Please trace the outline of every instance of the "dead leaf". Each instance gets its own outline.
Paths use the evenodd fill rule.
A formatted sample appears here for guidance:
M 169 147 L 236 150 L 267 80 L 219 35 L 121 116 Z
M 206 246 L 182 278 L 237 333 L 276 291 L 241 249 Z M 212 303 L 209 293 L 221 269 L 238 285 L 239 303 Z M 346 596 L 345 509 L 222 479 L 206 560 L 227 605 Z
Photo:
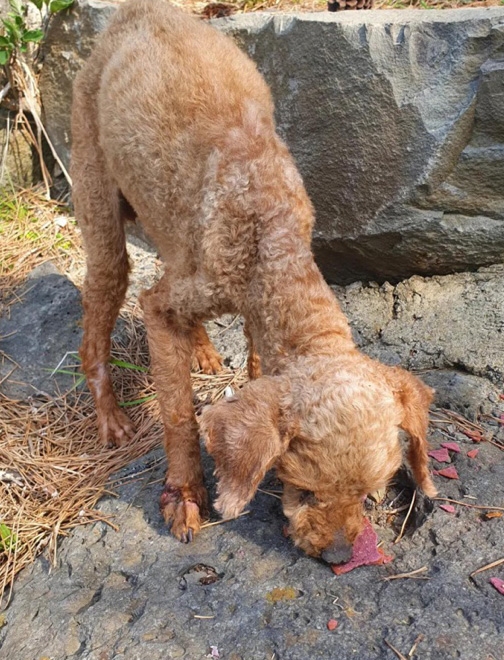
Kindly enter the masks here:
M 337 575 L 346 573 L 360 566 L 371 565 L 380 565 L 392 561 L 393 557 L 385 554 L 381 548 L 377 548 L 378 537 L 369 520 L 365 519 L 365 524 L 364 529 L 355 540 L 353 547 L 352 559 L 345 563 L 331 566 L 332 571 Z
M 459 476 L 457 471 L 455 467 L 454 466 L 450 466 L 450 467 L 439 470 L 433 470 L 433 475 L 438 475 L 444 477 L 448 479 L 459 479 Z
M 455 507 L 449 504 L 442 504 L 444 505 L 440 505 L 440 509 L 441 509 L 451 514 L 454 514 L 456 511 Z
M 478 447 L 467 452 L 467 456 L 472 459 L 473 458 L 475 458 L 479 452 L 479 451 Z
M 503 513 L 498 511 L 489 511 L 484 514 L 484 518 L 485 520 L 489 520 L 495 518 L 501 518 L 503 515 Z
M 468 437 L 474 442 L 479 443 L 483 440 L 483 436 L 481 433 L 465 430 L 467 429 L 461 429 L 461 432 Z
M 202 10 L 200 14 L 203 18 L 208 19 L 220 18 L 230 16 L 237 11 L 237 7 L 227 3 L 219 2 L 211 2 L 205 6 Z
M 330 619 L 327 623 L 327 626 L 328 630 L 332 631 L 336 629 L 338 626 L 338 621 L 334 619 Z

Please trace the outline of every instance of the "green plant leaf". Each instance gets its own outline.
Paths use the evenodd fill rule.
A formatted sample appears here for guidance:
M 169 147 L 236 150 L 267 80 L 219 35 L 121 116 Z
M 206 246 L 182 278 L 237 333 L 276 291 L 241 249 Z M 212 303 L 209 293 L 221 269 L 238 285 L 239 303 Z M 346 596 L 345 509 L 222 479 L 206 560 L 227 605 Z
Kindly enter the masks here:
M 135 371 L 148 372 L 148 368 L 138 365 L 137 365 L 124 361 L 114 358 L 110 358 L 110 364 L 123 368 L 133 370 Z
M 43 39 L 44 35 L 43 30 L 39 29 L 33 30 L 26 30 L 23 32 L 22 39 L 25 42 L 31 42 L 35 43 L 39 42 Z
M 50 0 L 48 5 L 50 13 L 56 13 L 64 10 L 68 8 L 73 4 L 74 0 Z
M 20 0 L 9 0 L 9 5 L 14 15 L 21 15 L 21 5 L 19 1 Z
M 9 40 L 5 37 L 4 36 L 0 36 L 0 48 L 10 48 L 10 44 Z
M 13 548 L 17 542 L 17 537 L 7 525 L 0 523 L 0 551 L 4 551 L 9 550 Z
M 143 404 L 144 403 L 154 399 L 157 395 L 157 393 L 153 393 L 144 397 L 134 400 L 120 402 L 119 405 L 121 407 L 131 407 Z
M 5 28 L 7 34 L 7 38 L 8 38 L 12 45 L 16 45 L 20 38 L 21 34 L 18 28 L 15 23 L 8 19 L 2 19 L 3 24 Z
M 31 3 L 36 6 L 39 11 L 42 9 L 43 5 L 43 0 L 30 0 Z
M 0 49 L 0 64 L 1 66 L 5 65 L 9 61 L 10 55 L 10 51 L 2 49 L 1 51 Z

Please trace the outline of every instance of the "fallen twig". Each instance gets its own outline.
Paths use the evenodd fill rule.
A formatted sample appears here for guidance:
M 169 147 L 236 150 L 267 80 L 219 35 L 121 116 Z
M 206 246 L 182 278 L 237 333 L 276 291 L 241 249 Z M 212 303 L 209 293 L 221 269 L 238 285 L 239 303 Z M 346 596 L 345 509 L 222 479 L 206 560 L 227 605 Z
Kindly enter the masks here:
M 215 617 L 215 615 L 193 615 L 193 618 L 198 619 L 214 619 Z
M 251 512 L 248 510 L 246 511 L 241 513 L 235 518 L 222 519 L 217 521 L 207 522 L 201 525 L 200 529 L 203 529 L 211 527 L 229 522 L 238 518 L 249 514 Z
M 408 658 L 412 658 L 415 653 L 417 648 L 420 643 L 424 638 L 424 634 L 419 634 L 415 640 L 413 645 L 408 654 Z
M 504 557 L 500 559 L 490 563 L 478 569 L 470 574 L 471 578 L 477 574 L 500 565 L 504 563 Z
M 399 659 L 400 660 L 407 660 L 407 658 L 386 639 L 384 639 L 384 643 L 394 652 Z
M 472 508 L 482 510 L 489 510 L 504 511 L 504 507 L 500 507 L 488 505 L 477 505 L 471 504 L 456 500 L 448 498 L 440 497 L 434 497 L 433 500 L 436 501 L 444 501 L 460 505 L 468 508 Z
M 428 571 L 428 566 L 424 566 L 420 568 L 413 571 L 399 574 L 392 575 L 382 578 L 383 581 L 389 581 L 397 579 L 404 579 L 408 578 L 421 579 L 431 579 L 425 576 L 421 577 L 414 577 L 423 572 Z
M 276 492 L 259 488 L 258 487 L 257 491 L 271 496 L 277 499 L 282 499 L 280 495 L 276 494 Z
M 396 544 L 402 539 L 406 526 L 407 523 L 411 514 L 416 498 L 416 489 L 413 493 L 413 494 L 409 508 L 400 530 L 400 532 L 396 539 L 395 538 L 394 544 Z

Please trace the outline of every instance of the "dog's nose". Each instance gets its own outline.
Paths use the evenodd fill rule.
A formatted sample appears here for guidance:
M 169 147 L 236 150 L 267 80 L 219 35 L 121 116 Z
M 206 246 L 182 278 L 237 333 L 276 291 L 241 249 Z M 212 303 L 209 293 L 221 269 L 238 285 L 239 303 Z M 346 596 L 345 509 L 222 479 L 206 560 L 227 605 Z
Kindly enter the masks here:
M 347 562 L 351 559 L 353 551 L 352 545 L 346 540 L 343 533 L 339 532 L 338 531 L 332 544 L 321 553 L 321 556 L 324 561 L 330 564 L 339 564 Z

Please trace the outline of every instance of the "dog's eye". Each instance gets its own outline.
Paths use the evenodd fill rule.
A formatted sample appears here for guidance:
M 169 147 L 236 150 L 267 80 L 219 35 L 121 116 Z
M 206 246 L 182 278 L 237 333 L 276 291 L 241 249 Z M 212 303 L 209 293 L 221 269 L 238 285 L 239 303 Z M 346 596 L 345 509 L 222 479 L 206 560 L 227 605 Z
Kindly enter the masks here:
M 301 504 L 306 504 L 312 506 L 318 503 L 318 501 L 313 491 L 307 490 L 302 490 L 301 492 L 300 490 L 299 500 Z

